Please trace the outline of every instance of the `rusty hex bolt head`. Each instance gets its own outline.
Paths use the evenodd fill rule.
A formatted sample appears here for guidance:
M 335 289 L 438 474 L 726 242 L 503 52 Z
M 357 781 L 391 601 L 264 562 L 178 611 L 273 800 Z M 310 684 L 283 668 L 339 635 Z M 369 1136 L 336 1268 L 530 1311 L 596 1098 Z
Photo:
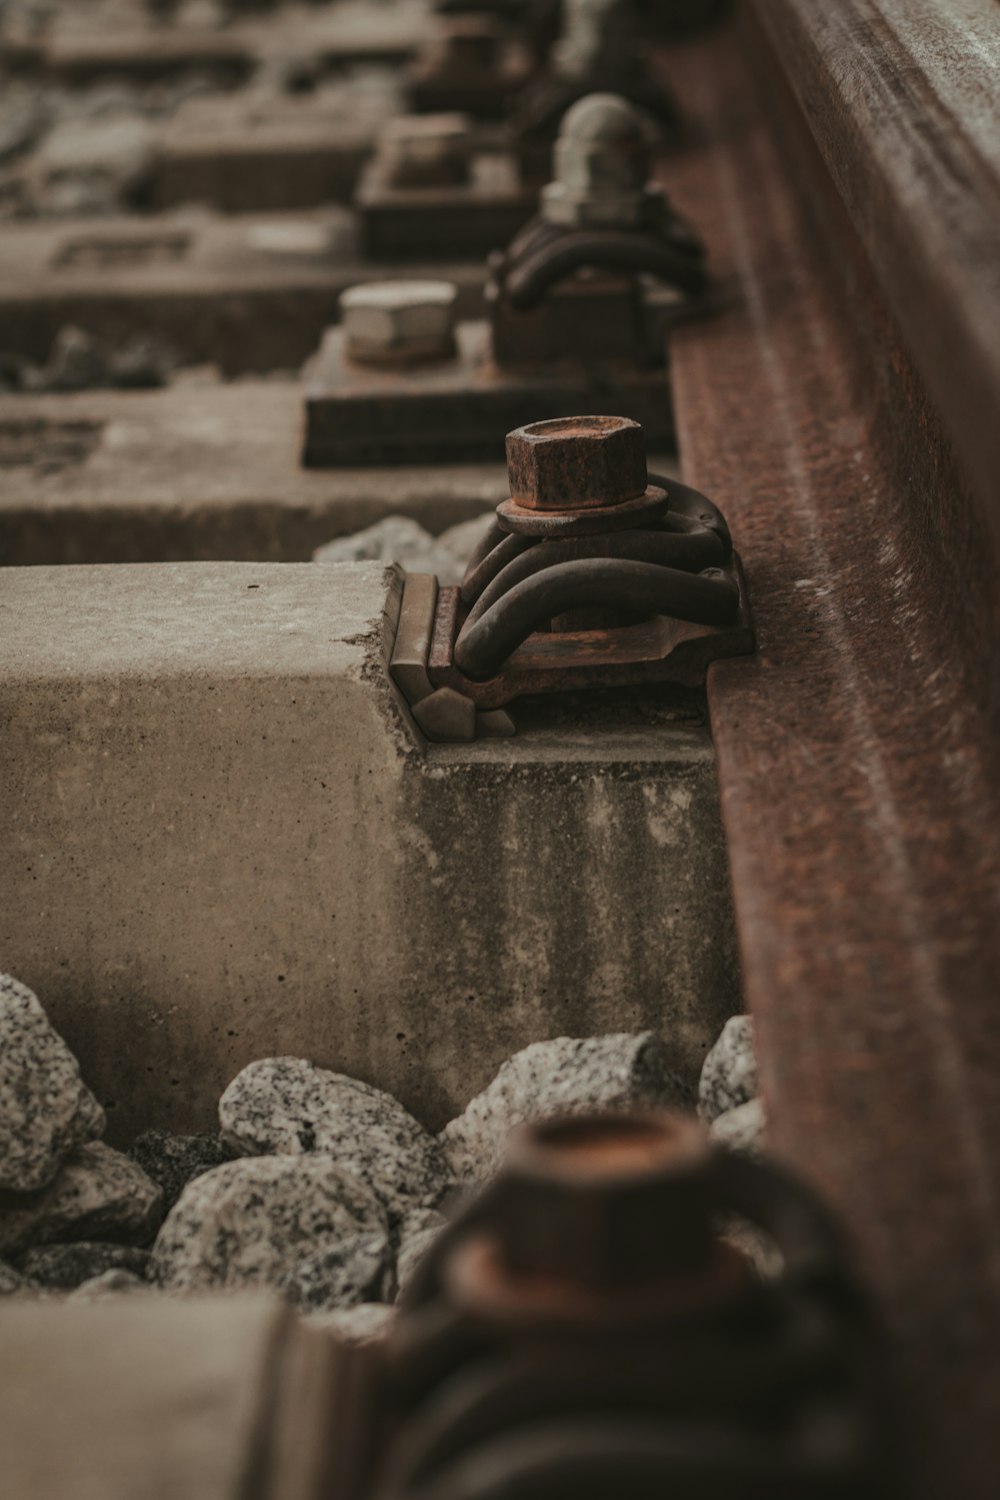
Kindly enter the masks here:
M 489 69 L 495 65 L 502 40 L 502 33 L 495 19 L 487 16 L 465 15 L 440 22 L 429 49 L 434 61 L 439 67 L 459 69 L 464 67 L 476 70 Z
M 654 1114 L 618 1117 L 592 1116 L 544 1122 L 514 1132 L 499 1183 L 502 1195 L 497 1227 L 502 1264 L 515 1275 L 552 1276 L 594 1288 L 615 1289 L 670 1276 L 700 1272 L 711 1262 L 714 1237 L 708 1171 L 712 1149 L 700 1123 L 680 1115 Z
M 442 358 L 454 352 L 455 307 L 457 291 L 452 283 L 441 281 L 385 281 L 361 284 L 345 290 L 340 299 L 341 319 L 348 355 L 364 363 L 390 363 Z
M 379 156 L 388 166 L 394 184 L 398 186 L 441 186 L 467 182 L 470 174 L 469 147 L 471 133 L 469 116 L 455 112 L 401 116 L 388 122 L 379 138 Z
M 613 506 L 644 494 L 648 480 L 643 432 L 639 423 L 625 417 L 581 416 L 537 422 L 517 429 L 507 435 L 506 449 L 511 498 L 518 505 L 529 509 L 559 511 Z

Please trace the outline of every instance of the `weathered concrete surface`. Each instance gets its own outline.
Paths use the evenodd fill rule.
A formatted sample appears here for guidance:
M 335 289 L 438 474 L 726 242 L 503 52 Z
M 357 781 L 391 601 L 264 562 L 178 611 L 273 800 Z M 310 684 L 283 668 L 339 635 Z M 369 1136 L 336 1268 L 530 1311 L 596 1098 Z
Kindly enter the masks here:
M 130 393 L 95 391 L 69 396 L 0 396 L 0 560 L 4 565 L 205 560 L 306 561 L 322 543 L 367 527 L 390 513 L 411 516 L 434 534 L 508 497 L 501 433 L 496 465 L 307 471 L 301 467 L 303 392 L 298 382 L 244 380 L 232 384 Z
M 189 362 L 215 361 L 227 374 L 297 368 L 317 347 L 324 326 L 336 320 L 339 293 L 356 282 L 408 275 L 439 276 L 459 284 L 462 317 L 481 311 L 485 265 L 392 266 L 361 261 L 354 215 L 344 208 L 327 208 L 310 213 L 222 216 L 197 208 L 153 216 L 7 223 L 0 243 L 0 318 L 4 351 L 43 362 L 59 328 L 72 323 L 114 344 L 140 333 L 168 339 Z
M 258 88 L 188 100 L 160 130 L 154 149 L 151 196 L 156 209 L 191 203 L 202 203 L 227 212 L 288 211 L 334 202 L 350 203 L 358 176 L 387 118 L 402 111 L 398 78 L 381 68 L 366 79 L 354 72 L 332 86 L 328 83 L 310 93 L 291 94 Z M 305 51 L 298 56 L 311 64 L 315 56 Z
M 132 1500 L 242 1500 L 251 1492 L 262 1500 L 313 1500 L 323 1472 L 337 1352 L 332 1339 L 297 1320 L 275 1300 L 245 1295 L 181 1302 L 138 1293 L 93 1305 L 5 1301 L 0 1312 L 0 1442 L 4 1495 L 13 1500 Z
M 524 712 L 520 738 L 423 751 L 411 737 L 384 677 L 380 623 L 391 576 L 379 565 L 186 565 L 4 570 L 0 575 L 0 840 L 6 871 L 0 942 L 7 967 L 36 990 L 109 1115 L 111 1139 L 125 1140 L 147 1125 L 189 1131 L 211 1127 L 218 1094 L 243 1065 L 265 1055 L 298 1055 L 388 1089 L 431 1128 L 454 1116 L 517 1048 L 544 1037 L 652 1028 L 664 1037 L 670 1059 L 694 1086 L 704 1053 L 738 1003 L 726 865 L 718 817 L 711 744 L 696 711 L 660 697 L 621 717 L 621 708 L 562 705 L 554 717 Z
M 187 18 L 163 27 L 150 27 L 147 15 L 93 16 L 93 8 L 73 0 L 50 8 L 57 12 L 40 45 L 39 63 L 48 75 L 77 83 L 108 77 L 154 78 L 190 68 L 209 67 L 215 62 L 241 78 L 272 57 L 287 54 L 314 57 L 327 68 L 363 62 L 402 63 L 417 49 L 426 32 L 427 10 L 423 0 L 398 0 L 374 6 L 364 0 L 345 0 L 331 16 L 323 6 L 282 5 L 279 18 L 267 13 L 228 25 Z

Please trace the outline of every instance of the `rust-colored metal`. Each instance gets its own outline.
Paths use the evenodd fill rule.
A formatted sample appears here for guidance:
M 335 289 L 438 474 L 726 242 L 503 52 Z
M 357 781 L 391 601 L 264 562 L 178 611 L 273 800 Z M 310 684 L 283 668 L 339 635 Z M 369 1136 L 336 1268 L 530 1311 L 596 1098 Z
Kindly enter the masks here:
M 991 529 L 995 556 L 1000 550 L 1000 511 L 996 483 L 1000 460 L 1000 254 L 1000 174 L 997 149 L 996 101 L 1000 93 L 1000 11 L 987 0 L 968 0 L 962 5 L 914 5 L 908 0 L 853 0 L 850 5 L 815 6 L 808 0 L 770 0 L 754 7 L 790 86 L 804 108 L 809 129 L 844 202 L 925 385 L 966 467 L 977 510 Z
M 667 207 L 658 221 L 627 229 L 602 229 L 552 224 L 540 217 L 533 218 L 503 251 L 490 256 L 486 297 L 491 319 L 493 353 L 500 364 L 513 367 L 571 356 L 592 361 L 596 356 L 623 358 L 643 368 L 663 367 L 666 331 L 676 323 L 710 310 L 710 285 L 700 238 Z
M 436 686 L 451 686 L 468 695 L 482 710 L 502 707 L 525 695 L 597 688 L 670 682 L 689 687 L 703 686 L 708 665 L 723 658 L 744 656 L 754 650 L 754 638 L 742 575 L 734 559 L 729 571 L 739 588 L 739 603 L 733 624 L 723 629 L 661 616 L 636 624 L 612 629 L 535 633 L 514 652 L 497 675 L 485 680 L 468 679 L 454 664 L 454 646 L 462 614 L 458 588 L 440 589 L 428 664 L 428 676 Z
M 627 418 L 600 416 L 562 418 L 529 424 L 509 433 L 506 440 L 507 467 L 512 500 L 529 510 L 560 511 L 610 507 L 641 496 L 647 488 L 647 469 L 645 447 L 641 425 Z
M 342 329 L 327 331 L 306 396 L 306 428 L 303 461 L 308 468 L 347 465 L 501 460 L 504 433 L 537 418 L 564 416 L 582 408 L 634 417 L 659 444 L 672 442 L 672 420 L 661 371 L 640 369 L 631 360 L 602 358 L 586 362 L 566 358 L 508 369 L 499 368 L 491 356 L 488 323 L 460 321 L 456 331 L 458 358 L 394 371 L 365 370 L 346 359 Z
M 427 674 L 427 662 L 438 592 L 437 580 L 432 575 L 412 574 L 405 577 L 400 613 L 395 632 L 389 668 L 393 680 L 412 707 L 435 692 Z
M 711 668 L 709 694 L 748 1008 L 752 1011 L 772 1145 L 820 1186 L 846 1220 L 891 1320 L 918 1415 L 910 1428 L 930 1496 L 993 1500 L 1000 1471 L 1000 1149 L 1000 1032 L 996 1023 L 1000 941 L 997 670 L 1000 569 L 979 477 L 998 426 L 975 415 L 996 383 L 992 374 L 961 414 L 958 378 L 938 411 L 929 398 L 967 363 L 974 326 L 979 361 L 996 366 L 996 347 L 978 339 L 997 314 L 980 293 L 986 260 L 965 268 L 968 232 L 988 214 L 995 239 L 998 203 L 961 121 L 962 37 L 948 10 L 885 5 L 759 7 L 811 112 L 804 120 L 756 32 L 687 50 L 675 79 L 708 144 L 670 172 L 670 193 L 704 230 L 714 265 L 735 295 L 716 321 L 676 333 L 670 359 L 683 474 L 726 508 L 748 566 L 759 645 L 757 662 Z M 891 142 L 919 164 L 936 152 L 941 196 L 910 198 L 909 231 L 896 236 L 901 162 L 886 168 Z M 912 352 L 924 362 L 931 342 L 952 352 L 925 388 L 891 310 L 905 294 L 921 335 Z M 959 113 L 944 120 L 919 55 L 950 63 Z M 1000 43 L 1000 12 L 975 3 L 962 13 L 979 27 Z M 811 127 L 829 151 L 845 196 L 840 197 L 811 141 Z M 931 250 L 944 223 L 956 224 L 956 258 Z M 893 176 L 891 195 L 870 188 L 874 161 Z M 966 65 L 972 77 L 990 54 L 969 50 Z M 809 68 L 796 59 L 807 35 Z
M 484 680 L 468 678 L 454 664 L 453 653 L 461 616 L 459 590 L 445 587 L 440 592 L 427 670 L 434 685 L 449 685 L 467 694 L 483 710 L 501 707 L 531 694 L 666 682 L 692 687 L 703 685 L 708 664 L 727 655 L 741 655 L 753 649 L 752 629 L 741 597 L 741 613 L 737 625 L 723 631 L 661 616 L 644 623 L 601 630 L 567 631 L 535 634 L 516 650 L 496 675 Z
M 507 435 L 509 480 L 516 497 L 497 508 L 498 524 L 471 557 L 460 590 L 441 590 L 427 664 L 428 677 L 435 686 L 452 688 L 483 709 L 496 708 L 525 693 L 668 680 L 687 683 L 701 681 L 709 659 L 753 649 L 741 573 L 724 520 L 704 495 L 648 474 L 641 426 L 621 418 L 576 417 L 530 424 Z
M 629 169 L 623 203 L 612 193 L 615 214 L 626 213 L 627 227 L 553 224 L 543 217 L 490 258 L 490 325 L 464 324 L 457 331 L 457 358 L 401 370 L 393 381 L 371 380 L 343 358 L 342 341 L 334 330 L 325 340 L 315 367 L 316 385 L 306 394 L 306 466 L 489 458 L 496 453 L 497 435 L 539 418 L 564 418 L 580 410 L 602 417 L 616 415 L 640 420 L 651 440 L 671 441 L 670 404 L 662 397 L 665 328 L 679 316 L 692 315 L 706 286 L 704 255 L 696 233 L 674 213 L 660 188 L 636 186 Z M 592 465 L 594 500 L 581 493 L 581 506 L 602 503 L 601 494 L 625 482 L 639 496 L 624 448 L 618 464 Z M 573 212 L 600 199 L 600 173 L 595 174 L 595 200 L 573 198 Z M 431 214 L 416 239 L 432 233 Z M 515 491 L 513 505 L 530 512 Z M 608 449 L 622 441 L 620 435 L 608 438 Z
M 437 18 L 434 30 L 423 51 L 409 71 L 407 88 L 411 109 L 422 112 L 461 111 L 478 118 L 500 118 L 534 72 L 534 63 L 527 48 L 510 38 L 504 27 L 488 15 L 469 14 Z
M 526 506 L 512 499 L 501 503 L 497 510 L 497 516 L 505 530 L 511 534 L 529 538 L 578 538 L 612 533 L 657 522 L 669 510 L 670 496 L 662 485 L 649 485 L 639 495 L 604 506 L 595 504 L 578 508 L 554 509 Z
M 360 216 L 365 253 L 370 259 L 403 262 L 417 258 L 481 261 L 520 231 L 536 209 L 535 195 L 521 186 L 513 160 L 504 152 L 473 151 L 468 161 L 468 180 L 460 183 L 400 183 L 392 181 L 385 161 L 375 156 L 361 174 L 353 202 Z
M 498 294 L 505 294 L 513 308 L 524 311 L 536 306 L 552 288 L 579 271 L 601 270 L 633 277 L 650 275 L 691 299 L 697 299 L 706 291 L 707 277 L 703 248 L 697 235 L 665 204 L 661 220 L 636 227 L 557 225 L 545 220 L 534 219 L 509 247 L 502 261 L 494 261 Z
M 446 1280 L 451 1298 L 472 1316 L 499 1325 L 560 1322 L 620 1324 L 716 1306 L 745 1290 L 747 1267 L 742 1258 L 713 1234 L 709 1180 L 710 1151 L 707 1136 L 694 1119 L 642 1117 L 556 1119 L 514 1133 L 509 1146 L 495 1231 L 471 1235 L 451 1259 Z
M 720 628 L 735 623 L 739 610 L 739 587 L 722 569 L 707 569 L 695 574 L 665 565 L 657 559 L 649 561 L 627 557 L 594 557 L 552 562 L 507 588 L 481 613 L 470 612 L 454 645 L 454 664 L 473 680 L 488 680 L 501 670 L 516 648 L 545 626 L 556 633 L 616 630 L 648 618 L 670 617 Z
M 617 1487 L 633 1500 L 724 1500 L 735 1491 L 745 1500 L 901 1500 L 908 1493 L 896 1463 L 894 1396 L 882 1338 L 835 1226 L 820 1204 L 796 1182 L 764 1161 L 737 1158 L 710 1147 L 700 1125 L 681 1116 L 646 1114 L 553 1120 L 521 1128 L 498 1177 L 439 1238 L 408 1287 L 384 1348 L 378 1444 L 364 1447 L 369 1466 L 361 1493 L 383 1500 L 498 1500 L 600 1500 Z M 734 1213 L 774 1241 L 779 1269 L 762 1281 L 719 1228 Z
M 536 194 L 522 185 L 514 155 L 501 147 L 484 148 L 476 141 L 468 116 L 453 113 L 413 115 L 390 121 L 381 134 L 376 151 L 360 176 L 353 202 L 360 218 L 365 253 L 370 259 L 405 260 L 415 258 L 483 259 L 513 238 L 536 210 Z

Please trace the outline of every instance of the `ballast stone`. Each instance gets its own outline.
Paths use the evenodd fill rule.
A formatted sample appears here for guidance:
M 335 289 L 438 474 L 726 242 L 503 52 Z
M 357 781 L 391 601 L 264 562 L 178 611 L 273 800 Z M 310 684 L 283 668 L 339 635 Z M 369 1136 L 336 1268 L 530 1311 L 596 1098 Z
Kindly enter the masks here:
M 494 510 L 452 526 L 436 537 L 410 517 L 399 515 L 388 516 L 361 531 L 326 543 L 314 552 L 313 561 L 326 564 L 372 560 L 398 564 L 410 572 L 433 573 L 442 585 L 456 585 L 461 581 L 468 558 L 495 519 Z
M 446 1158 L 435 1140 L 394 1097 L 358 1080 L 319 1067 L 301 1058 L 267 1058 L 249 1065 L 231 1082 L 220 1099 L 219 1118 L 224 1140 L 237 1150 L 258 1155 L 293 1156 L 315 1153 L 333 1157 L 343 1169 L 369 1186 L 386 1208 L 393 1223 L 418 1204 L 435 1202 L 450 1182 Z
M 219 1288 L 282 1287 L 302 1262 L 363 1232 L 386 1234 L 386 1215 L 372 1192 L 327 1155 L 305 1157 L 263 1156 L 232 1161 L 191 1181 L 164 1223 L 154 1246 L 150 1271 L 153 1282 L 172 1290 L 194 1292 Z
M 85 1241 L 76 1243 L 41 1246 L 24 1252 L 18 1259 L 17 1269 L 35 1283 L 50 1289 L 68 1291 L 109 1273 L 124 1271 L 140 1279 L 144 1278 L 149 1260 L 149 1251 L 137 1247 L 104 1242 Z
M 680 1079 L 670 1070 L 661 1045 L 652 1032 L 575 1039 L 564 1037 L 527 1046 L 505 1062 L 490 1085 L 468 1105 L 464 1113 L 446 1126 L 439 1137 L 457 1180 L 466 1183 L 484 1182 L 493 1176 L 500 1166 L 511 1130 L 530 1120 L 549 1116 L 635 1109 L 688 1107 L 689 1095 Z
M 434 552 L 435 539 L 423 526 L 409 516 L 389 515 L 361 531 L 334 540 L 317 549 L 312 556 L 315 562 L 327 564 L 373 560 L 399 564 L 416 571 L 434 571 L 427 566 Z
M 282 1282 L 281 1289 L 286 1298 L 302 1311 L 331 1311 L 368 1302 L 382 1301 L 391 1261 L 388 1235 L 379 1230 L 347 1236 L 336 1243 L 305 1257 Z
M 76 1058 L 50 1024 L 34 992 L 9 975 L 0 975 L 0 1189 L 34 1193 L 52 1181 L 66 1156 L 77 1147 L 101 1135 L 105 1126 L 104 1110 L 82 1080 Z
M 97 1302 L 126 1293 L 149 1290 L 148 1284 L 140 1277 L 125 1269 L 112 1269 L 83 1283 L 73 1291 L 67 1301 L 72 1302 Z
M 758 1088 L 757 1068 L 753 1045 L 753 1022 L 750 1016 L 736 1015 L 727 1021 L 718 1039 L 706 1056 L 701 1073 L 698 1094 L 698 1114 L 709 1123 L 725 1113 L 747 1103 L 756 1096 Z
M 161 1189 L 164 1196 L 164 1211 L 169 1213 L 189 1181 L 231 1159 L 233 1154 L 217 1133 L 179 1135 L 163 1130 L 151 1129 L 141 1133 L 134 1141 L 128 1153 Z
M 342 1308 L 330 1313 L 306 1315 L 309 1327 L 328 1333 L 345 1345 L 365 1345 L 376 1341 L 385 1336 L 393 1320 L 395 1309 L 384 1303 L 364 1303 L 353 1307 Z
M 0 1260 L 0 1298 L 22 1294 L 29 1291 L 37 1289 L 33 1283 L 8 1262 Z
M 422 1261 L 440 1234 L 447 1226 L 448 1220 L 438 1210 L 417 1210 L 405 1219 L 400 1226 L 396 1268 L 396 1293 L 397 1297 L 405 1291 Z
M 66 120 L 49 132 L 39 148 L 36 159 L 40 181 L 50 188 L 79 181 L 100 183 L 112 199 L 123 200 L 145 183 L 154 159 L 153 147 L 154 135 L 152 124 L 137 115 L 121 114 L 108 118 Z
M 712 1123 L 709 1129 L 711 1138 L 728 1149 L 756 1156 L 763 1152 L 765 1145 L 766 1119 L 762 1101 L 758 1096 L 718 1116 Z
M 170 345 L 156 337 L 140 335 L 130 339 L 118 349 L 111 349 L 91 333 L 72 325 L 66 325 L 57 332 L 45 365 L 40 368 L 24 368 L 21 373 L 20 386 L 31 393 L 53 392 L 64 393 L 105 388 L 136 389 L 153 389 L 165 386 L 180 364 L 180 357 Z
M 53 1181 L 45 1188 L 34 1194 L 12 1195 L 0 1210 L 0 1255 L 14 1254 L 30 1246 L 78 1240 L 107 1241 L 143 1245 L 151 1239 L 162 1216 L 162 1193 L 141 1168 L 123 1154 L 96 1140 L 79 1147 L 66 1160 Z

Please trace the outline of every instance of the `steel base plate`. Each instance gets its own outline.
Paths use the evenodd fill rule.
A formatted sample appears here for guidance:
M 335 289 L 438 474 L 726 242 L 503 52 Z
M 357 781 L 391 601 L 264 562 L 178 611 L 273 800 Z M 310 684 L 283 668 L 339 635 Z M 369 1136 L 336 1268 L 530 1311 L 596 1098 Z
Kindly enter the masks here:
M 506 246 L 534 214 L 538 194 L 522 187 L 515 159 L 507 153 L 485 152 L 472 156 L 469 182 L 459 185 L 423 187 L 400 187 L 393 185 L 386 163 L 375 158 L 362 173 L 355 196 L 366 256 L 373 259 L 400 260 L 411 258 L 481 259 Z
M 505 433 L 530 422 L 585 413 L 629 417 L 643 424 L 651 449 L 671 449 L 674 431 L 665 371 L 641 370 L 622 360 L 596 360 L 585 365 L 574 359 L 501 369 L 493 362 L 487 321 L 459 324 L 455 358 L 417 366 L 375 369 L 346 359 L 342 331 L 335 327 L 326 334 L 306 396 L 306 429 L 303 462 L 305 467 L 504 460 Z
M 457 588 L 439 589 L 427 663 L 427 675 L 435 688 L 450 687 L 473 701 L 479 710 L 497 709 L 524 695 L 591 688 L 666 682 L 695 687 L 704 683 L 708 666 L 715 660 L 748 654 L 754 650 L 754 637 L 741 562 L 734 552 L 724 573 L 740 587 L 739 613 L 735 623 L 725 628 L 708 627 L 660 615 L 638 624 L 603 630 L 534 633 L 511 655 L 500 674 L 486 681 L 470 680 L 453 665 L 454 645 L 465 616 Z

